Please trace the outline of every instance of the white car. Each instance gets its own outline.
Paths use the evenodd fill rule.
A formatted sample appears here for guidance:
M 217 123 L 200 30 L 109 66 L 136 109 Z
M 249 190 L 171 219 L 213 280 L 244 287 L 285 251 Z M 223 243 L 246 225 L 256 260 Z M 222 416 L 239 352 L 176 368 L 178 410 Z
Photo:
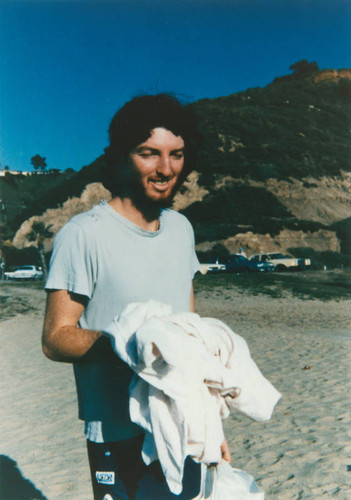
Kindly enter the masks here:
M 207 274 L 208 272 L 212 273 L 226 271 L 226 265 L 224 264 L 219 263 L 219 258 L 213 259 L 214 261 L 215 262 L 201 263 L 200 264 L 199 272 L 203 275 Z
M 273 253 L 257 254 L 250 257 L 250 261 L 257 262 L 255 263 L 264 262 L 270 262 L 275 266 L 277 271 L 298 270 L 304 270 L 308 268 L 311 264 L 311 260 L 303 258 L 295 258 L 289 255 L 285 255 L 278 252 Z
M 34 265 L 23 265 L 15 271 L 13 272 L 5 272 L 4 274 L 5 280 L 16 279 L 38 280 L 43 279 L 43 273 L 40 267 L 38 267 Z

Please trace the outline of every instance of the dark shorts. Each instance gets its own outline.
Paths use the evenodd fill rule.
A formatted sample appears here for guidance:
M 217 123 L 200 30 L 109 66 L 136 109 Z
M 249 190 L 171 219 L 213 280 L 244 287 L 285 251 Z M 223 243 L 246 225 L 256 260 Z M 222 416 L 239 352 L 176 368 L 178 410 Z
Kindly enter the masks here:
M 94 443 L 87 440 L 88 451 L 94 496 L 94 500 L 115 500 L 119 499 L 138 500 L 189 500 L 195 497 L 199 493 L 200 485 L 200 465 L 188 457 L 185 463 L 183 482 L 183 492 L 179 495 L 175 495 L 170 492 L 158 461 L 146 466 L 142 460 L 141 455 L 143 436 L 139 436 L 127 440 L 109 443 Z

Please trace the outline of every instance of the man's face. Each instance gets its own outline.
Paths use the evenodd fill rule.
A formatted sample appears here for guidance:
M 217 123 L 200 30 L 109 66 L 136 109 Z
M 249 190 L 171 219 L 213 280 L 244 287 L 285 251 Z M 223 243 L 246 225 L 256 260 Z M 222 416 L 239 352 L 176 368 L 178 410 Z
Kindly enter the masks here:
M 170 131 L 161 127 L 153 129 L 149 138 L 144 142 L 140 144 L 131 151 L 129 155 L 130 161 L 136 175 L 135 181 L 137 182 L 136 190 L 139 196 L 143 196 L 145 201 L 153 202 L 161 206 L 167 206 L 172 199 L 177 184 L 184 165 L 184 141 L 181 136 L 176 136 Z

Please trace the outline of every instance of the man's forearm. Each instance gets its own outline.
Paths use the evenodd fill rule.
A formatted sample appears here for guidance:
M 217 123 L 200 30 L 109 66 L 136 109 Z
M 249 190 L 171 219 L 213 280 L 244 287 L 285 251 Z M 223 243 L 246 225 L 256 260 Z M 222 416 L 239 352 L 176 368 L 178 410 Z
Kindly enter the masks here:
M 79 328 L 78 323 L 79 319 L 83 313 L 85 305 L 82 297 L 71 293 L 66 290 L 56 290 L 48 293 L 47 302 L 42 338 L 42 348 L 45 355 L 51 360 L 65 362 L 76 362 L 106 358 L 111 350 L 109 340 L 102 336 L 102 332 Z
M 97 331 L 83 329 L 73 326 L 63 326 L 54 331 L 47 331 L 44 327 L 42 342 L 42 348 L 45 355 L 51 360 L 65 362 L 79 362 L 92 356 L 94 352 L 97 355 L 101 354 L 101 350 L 102 344 L 106 345 L 110 344 L 107 338 L 102 337 L 102 333 Z

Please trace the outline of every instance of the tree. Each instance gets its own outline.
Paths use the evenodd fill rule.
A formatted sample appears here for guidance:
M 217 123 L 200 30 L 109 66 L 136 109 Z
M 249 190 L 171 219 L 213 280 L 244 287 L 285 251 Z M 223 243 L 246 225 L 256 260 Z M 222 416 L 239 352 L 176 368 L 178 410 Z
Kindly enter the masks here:
M 302 60 L 293 64 L 288 68 L 293 71 L 294 71 L 295 74 L 299 74 L 308 73 L 319 71 L 319 68 L 317 62 L 311 62 L 311 63 L 306 60 Z
M 37 247 L 44 275 L 44 279 L 48 278 L 47 277 L 47 267 L 45 259 L 44 248 L 44 240 L 53 236 L 53 232 L 50 229 L 52 225 L 51 224 L 47 226 L 43 222 L 39 221 L 34 221 L 32 225 L 31 231 L 27 235 L 27 239 L 31 242 L 35 242 Z
M 47 166 L 46 162 L 46 158 L 41 156 L 38 154 L 37 154 L 31 158 L 31 163 L 34 169 L 37 170 L 40 168 L 42 170 L 44 170 Z

